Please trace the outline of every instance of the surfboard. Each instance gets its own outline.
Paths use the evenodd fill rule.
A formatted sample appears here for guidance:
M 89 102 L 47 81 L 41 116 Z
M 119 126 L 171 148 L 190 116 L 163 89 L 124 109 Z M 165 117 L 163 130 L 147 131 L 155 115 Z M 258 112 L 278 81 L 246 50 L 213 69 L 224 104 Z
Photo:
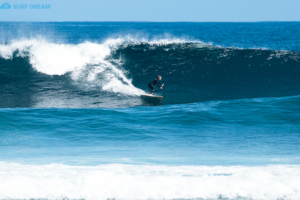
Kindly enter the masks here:
M 146 101 L 149 102 L 157 103 L 160 102 L 161 99 L 163 99 L 163 96 L 157 96 L 150 94 L 146 94 L 144 95 L 140 95 L 141 98 Z
M 150 94 L 146 94 L 144 95 L 140 95 L 143 99 L 143 97 L 146 98 L 154 98 L 163 99 L 163 96 L 157 96 Z

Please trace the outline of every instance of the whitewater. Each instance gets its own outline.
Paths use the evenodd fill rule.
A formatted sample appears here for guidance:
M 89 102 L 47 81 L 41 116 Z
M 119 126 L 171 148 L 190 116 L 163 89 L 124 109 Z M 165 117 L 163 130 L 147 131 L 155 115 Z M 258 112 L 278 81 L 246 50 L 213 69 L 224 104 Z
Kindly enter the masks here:
M 200 199 L 276 199 L 283 196 L 287 199 L 297 199 L 299 194 L 300 174 L 299 166 L 278 166 L 256 167 L 190 167 L 184 166 L 178 167 L 156 166 L 110 165 L 106 165 L 91 167 L 76 167 L 60 165 L 31 166 L 16 164 L 1 164 L 1 185 L 2 190 L 0 199 L 65 199 L 162 199 Z M 18 192 L 9 185 L 14 185 L 18 188 Z
M 300 27 L 298 22 L 267 23 L 131 23 L 97 22 L 51 23 L 24 23 L 0 22 L 0 199 L 120 199 L 125 200 L 176 199 L 277 200 L 295 200 L 300 198 L 300 80 Z M 163 90 L 158 90 L 154 93 L 165 97 L 159 104 L 143 101 L 139 96 L 149 91 L 147 84 L 160 74 L 165 85 Z

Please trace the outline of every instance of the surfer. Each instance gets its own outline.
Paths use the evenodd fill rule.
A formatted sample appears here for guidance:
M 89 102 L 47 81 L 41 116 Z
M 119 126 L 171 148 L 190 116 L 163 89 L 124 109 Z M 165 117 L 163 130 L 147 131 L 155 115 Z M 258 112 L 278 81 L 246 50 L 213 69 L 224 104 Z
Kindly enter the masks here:
M 157 78 L 149 83 L 148 86 L 151 90 L 152 91 L 147 94 L 152 94 L 155 90 L 154 84 L 155 85 L 156 85 L 161 89 L 163 89 L 164 84 L 160 84 L 160 82 L 159 82 L 162 78 L 162 76 L 158 75 Z

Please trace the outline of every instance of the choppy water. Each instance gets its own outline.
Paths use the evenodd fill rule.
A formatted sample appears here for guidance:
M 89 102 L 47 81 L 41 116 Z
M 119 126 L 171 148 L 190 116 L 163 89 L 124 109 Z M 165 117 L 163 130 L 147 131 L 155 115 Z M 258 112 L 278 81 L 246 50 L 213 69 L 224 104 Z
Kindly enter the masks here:
M 300 189 L 300 22 L 272 23 L 108 23 L 0 23 L 0 199 L 194 199 L 300 199 Z M 163 77 L 164 89 L 155 93 L 165 97 L 160 104 L 145 102 L 138 96 L 148 91 L 147 84 L 159 74 Z

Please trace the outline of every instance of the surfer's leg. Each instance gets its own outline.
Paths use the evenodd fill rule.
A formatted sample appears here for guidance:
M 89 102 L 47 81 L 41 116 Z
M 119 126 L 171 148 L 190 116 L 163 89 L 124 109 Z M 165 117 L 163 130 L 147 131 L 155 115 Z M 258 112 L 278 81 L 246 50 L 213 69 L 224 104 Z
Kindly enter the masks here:
M 153 85 L 149 84 L 148 86 L 152 91 L 147 94 L 151 94 L 155 91 L 155 87 Z

